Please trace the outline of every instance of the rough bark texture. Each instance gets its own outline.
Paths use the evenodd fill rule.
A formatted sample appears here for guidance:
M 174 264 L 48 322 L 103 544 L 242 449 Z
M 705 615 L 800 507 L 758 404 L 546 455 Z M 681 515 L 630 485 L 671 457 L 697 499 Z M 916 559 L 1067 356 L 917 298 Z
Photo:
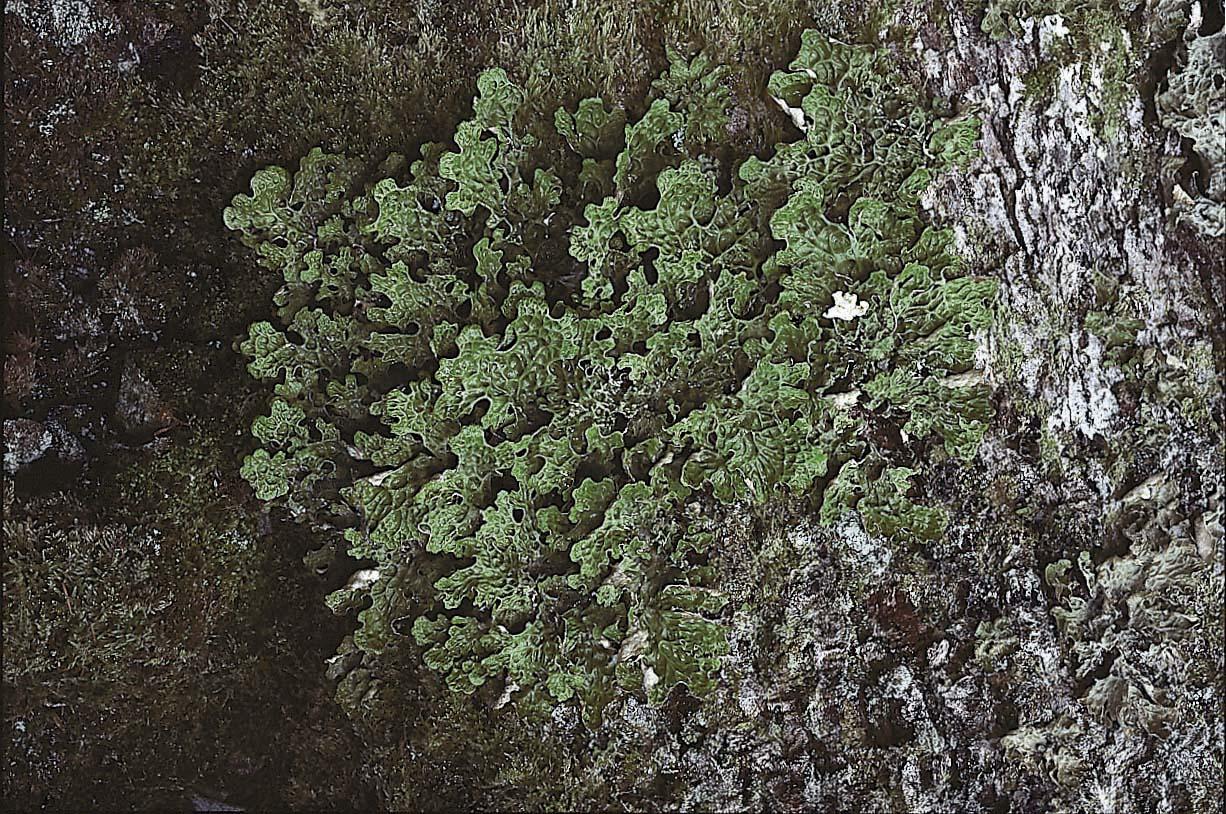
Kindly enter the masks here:
M 633 35 L 576 35 L 556 3 L 540 13 L 513 3 L 391 11 L 377 3 L 211 3 L 207 10 L 70 0 L 31 0 L 6 6 L 5 633 L 5 805 L 18 809 L 210 809 L 216 798 L 251 807 L 565 809 L 1181 812 L 1219 811 L 1223 761 L 1223 424 L 1226 339 L 1221 120 L 1226 72 L 1220 3 L 1003 1 L 950 8 L 930 3 L 748 5 L 737 26 L 681 4 L 659 19 L 632 2 L 617 6 Z M 603 69 L 606 90 L 629 104 L 661 63 L 664 40 L 690 38 L 747 67 L 736 97 L 760 96 L 766 73 L 786 60 L 806 24 L 847 39 L 882 42 L 933 91 L 983 119 L 982 158 L 942 180 L 926 199 L 932 219 L 956 226 L 967 262 L 1000 280 L 999 314 L 980 355 L 995 393 L 995 423 L 973 465 L 935 464 L 924 474 L 927 496 L 949 505 L 952 525 L 940 544 L 920 550 L 872 538 L 854 521 L 824 529 L 794 506 L 724 516 L 719 565 L 730 602 L 731 647 L 717 692 L 701 700 L 680 692 L 658 709 L 629 699 L 611 708 L 597 733 L 563 712 L 544 728 L 445 694 L 418 663 L 393 665 L 409 679 L 381 709 L 369 708 L 345 650 L 331 657 L 351 622 L 329 618 L 321 598 L 355 567 L 342 559 L 317 580 L 298 560 L 319 541 L 264 514 L 236 474 L 264 396 L 245 376 L 230 343 L 265 310 L 276 281 L 251 278 L 220 222 L 221 207 L 258 165 L 290 162 L 315 143 L 376 159 L 453 126 L 477 65 L 553 50 L 545 80 L 526 61 L 518 69 L 576 99 Z M 748 134 L 740 152 L 760 151 L 783 123 L 748 105 L 732 118 Z M 600 60 L 558 53 L 553 31 L 600 51 Z

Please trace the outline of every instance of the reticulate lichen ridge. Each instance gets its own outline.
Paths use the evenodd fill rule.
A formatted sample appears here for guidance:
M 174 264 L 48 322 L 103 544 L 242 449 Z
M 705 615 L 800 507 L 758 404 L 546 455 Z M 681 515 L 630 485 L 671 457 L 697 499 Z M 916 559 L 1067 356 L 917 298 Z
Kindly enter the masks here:
M 260 171 L 224 215 L 265 266 L 284 275 L 275 322 L 257 322 L 242 345 L 253 374 L 275 386 L 271 410 L 252 427 L 260 444 L 242 470 L 261 498 L 280 502 L 297 518 L 345 526 L 350 553 L 377 568 L 355 643 L 375 654 L 409 633 L 454 691 L 469 692 L 492 683 L 527 712 L 578 700 L 591 721 L 618 692 L 642 692 L 655 701 L 682 684 L 698 695 L 714 687 L 726 645 L 713 563 L 710 502 L 761 504 L 783 494 L 809 498 L 827 524 L 855 511 L 869 532 L 920 544 L 943 533 L 944 512 L 913 499 L 920 460 L 973 455 L 990 414 L 986 388 L 972 370 L 976 333 L 987 325 L 994 283 L 968 274 L 953 253 L 951 232 L 924 224 L 918 200 L 935 172 L 972 156 L 979 126 L 973 118 L 942 120 L 873 48 L 836 44 L 808 31 L 797 59 L 771 79 L 770 92 L 798 126 L 797 139 L 730 172 L 715 158 L 731 102 L 717 66 L 675 58 L 642 116 L 632 121 L 597 98 L 557 112 L 552 135 L 518 116 L 524 96 L 501 69 L 480 74 L 472 113 L 447 144 L 427 144 L 407 172 L 395 156 L 365 188 L 358 163 L 314 150 L 293 175 L 277 166 Z M 541 157 L 565 142 L 551 165 Z

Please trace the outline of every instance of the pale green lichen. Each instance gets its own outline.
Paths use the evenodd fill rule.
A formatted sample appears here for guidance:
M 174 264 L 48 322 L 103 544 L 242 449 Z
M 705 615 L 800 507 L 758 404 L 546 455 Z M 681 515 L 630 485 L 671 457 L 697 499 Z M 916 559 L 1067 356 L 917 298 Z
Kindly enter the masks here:
M 1209 238 L 1226 237 L 1226 32 L 1219 31 L 1203 36 L 1191 36 L 1187 46 L 1185 63 L 1168 77 L 1169 87 L 1156 99 L 1161 122 L 1190 142 L 1192 150 L 1199 159 L 1199 170 L 1193 173 L 1191 194 L 1176 183 L 1171 185 L 1177 217 Z
M 262 444 L 243 469 L 261 497 L 280 499 L 300 518 L 348 520 L 350 554 L 376 564 L 355 647 L 378 654 L 410 630 L 429 665 L 462 693 L 493 684 L 530 711 L 577 699 L 591 722 L 618 692 L 644 692 L 657 701 L 678 685 L 700 694 L 714 686 L 725 643 L 724 598 L 713 586 L 704 500 L 762 502 L 787 494 L 809 497 L 827 522 L 858 510 L 868 532 L 923 543 L 943 533 L 944 512 L 914 501 L 918 460 L 935 450 L 964 459 L 973 454 L 989 415 L 986 388 L 950 379 L 972 367 L 976 332 L 987 325 L 993 282 L 968 276 L 952 253 L 952 235 L 920 220 L 917 201 L 935 171 L 970 158 L 979 126 L 972 118 L 940 122 L 873 48 L 834 44 L 809 31 L 789 70 L 775 74 L 769 88 L 804 130 L 768 159 L 750 158 L 727 181 L 711 153 L 726 125 L 725 69 L 676 57 L 642 117 L 633 122 L 594 98 L 555 115 L 556 130 L 575 155 L 541 167 L 541 140 L 518 114 L 524 97 L 500 69 L 481 74 L 472 117 L 457 127 L 453 145 L 426 144 L 410 171 L 353 191 L 350 162 L 314 150 L 294 177 L 278 168 L 261 171 L 225 218 L 287 283 L 276 299 L 283 328 L 257 322 L 243 346 L 253 375 L 276 385 L 271 412 L 252 429 Z M 565 182 L 567 163 L 581 165 L 576 183 Z M 351 607 L 354 588 L 335 603 Z

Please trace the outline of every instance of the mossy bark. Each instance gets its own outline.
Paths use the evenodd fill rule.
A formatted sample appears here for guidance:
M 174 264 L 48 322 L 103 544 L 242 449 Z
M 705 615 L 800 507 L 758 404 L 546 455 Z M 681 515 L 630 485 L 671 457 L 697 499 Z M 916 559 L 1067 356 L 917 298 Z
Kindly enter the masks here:
M 574 809 L 596 807 L 730 809 L 1211 811 L 1221 791 L 1223 381 L 1226 371 L 1222 244 L 1180 214 L 1207 197 L 1205 148 L 1171 131 L 1167 93 L 1194 40 L 1221 29 L 1220 3 L 1060 3 L 747 3 L 739 14 L 711 4 L 484 3 L 465 8 L 328 3 L 127 4 L 30 0 L 6 6 L 5 439 L 34 439 L 5 478 L 5 804 L 16 809 L 186 809 L 206 798 L 252 807 Z M 874 538 L 854 521 L 822 530 L 796 506 L 719 514 L 720 579 L 732 602 L 730 647 L 717 692 L 701 700 L 678 691 L 660 709 L 626 700 L 594 734 L 566 713 L 540 728 L 487 698 L 459 702 L 418 662 L 389 655 L 379 672 L 407 676 L 375 711 L 363 705 L 372 673 L 350 670 L 349 620 L 331 618 L 321 600 L 357 567 L 341 559 L 317 577 L 299 560 L 327 540 L 264 515 L 237 475 L 265 395 L 246 377 L 231 343 L 265 312 L 276 281 L 253 274 L 220 221 L 223 206 L 258 166 L 292 162 L 316 144 L 376 162 L 454 128 L 479 67 L 502 62 L 547 110 L 601 90 L 633 110 L 671 45 L 705 45 L 717 60 L 737 63 L 732 158 L 766 151 L 789 124 L 761 95 L 810 25 L 843 39 L 880 43 L 933 92 L 984 121 L 981 159 L 942 180 L 927 202 L 931 219 L 956 226 L 968 262 L 1000 281 L 999 314 L 981 352 L 997 418 L 975 462 L 935 466 L 924 489 L 950 509 L 950 529 L 938 544 L 921 548 Z

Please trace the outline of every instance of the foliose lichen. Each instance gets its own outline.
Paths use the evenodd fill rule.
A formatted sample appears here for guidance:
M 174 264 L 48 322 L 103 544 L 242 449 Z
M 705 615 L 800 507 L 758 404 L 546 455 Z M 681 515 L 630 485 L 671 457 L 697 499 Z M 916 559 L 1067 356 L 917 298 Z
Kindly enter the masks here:
M 618 692 L 643 693 L 656 702 L 681 684 L 698 695 L 714 687 L 725 648 L 724 598 L 711 581 L 709 504 L 761 504 L 783 494 L 808 497 L 825 523 L 858 511 L 868 532 L 920 545 L 942 534 L 944 512 L 915 499 L 917 462 L 930 455 L 973 456 L 990 413 L 985 386 L 969 371 L 995 284 L 967 273 L 953 252 L 951 232 L 924 224 L 918 200 L 935 172 L 971 157 L 979 128 L 974 118 L 940 120 L 878 50 L 830 42 L 807 31 L 798 57 L 770 80 L 770 93 L 797 123 L 799 138 L 732 170 L 715 156 L 728 122 L 721 67 L 677 57 L 636 121 L 594 97 L 556 113 L 552 135 L 519 115 L 524 96 L 499 68 L 480 74 L 471 118 L 458 125 L 451 144 L 426 144 L 407 172 L 396 155 L 365 185 L 359 163 L 314 149 L 293 174 L 277 166 L 260 171 L 224 214 L 265 268 L 284 275 L 275 322 L 256 322 L 241 346 L 253 375 L 274 385 L 270 410 L 252 428 L 260 442 L 242 469 L 261 499 L 280 502 L 297 519 L 345 527 L 351 555 L 374 563 L 334 604 L 349 607 L 356 589 L 371 594 L 353 643 L 377 654 L 411 634 L 430 665 L 459 693 L 494 687 L 528 713 L 577 700 L 590 723 Z
M 1168 77 L 1169 87 L 1156 99 L 1161 122 L 1191 144 L 1198 169 L 1193 174 L 1190 191 L 1177 184 L 1170 184 L 1177 218 L 1209 238 L 1226 237 L 1226 137 L 1222 136 L 1226 129 L 1226 34 L 1222 31 L 1196 36 L 1190 23 L 1186 39 L 1186 55 L 1183 66 Z

